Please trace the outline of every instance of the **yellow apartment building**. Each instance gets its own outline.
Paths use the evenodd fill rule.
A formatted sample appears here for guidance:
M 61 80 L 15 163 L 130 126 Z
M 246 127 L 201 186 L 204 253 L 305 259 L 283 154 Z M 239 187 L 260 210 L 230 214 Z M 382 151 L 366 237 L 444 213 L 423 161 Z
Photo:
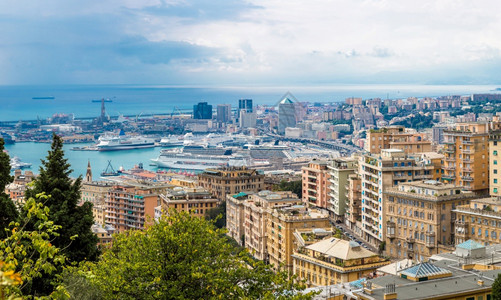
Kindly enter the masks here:
M 402 126 L 390 126 L 378 129 L 372 129 L 367 132 L 367 137 L 366 150 L 374 154 L 379 154 L 382 149 L 400 149 L 407 153 L 415 153 L 428 152 L 432 151 L 432 145 L 431 141 L 428 141 L 426 134 L 422 133 L 411 132 L 410 130 Z
M 383 192 L 392 187 L 404 182 L 433 179 L 440 177 L 440 156 L 429 157 L 429 153 L 423 154 L 406 154 L 403 150 L 397 149 L 383 149 L 379 155 L 373 154 L 367 154 L 360 157 L 359 162 L 359 175 L 361 179 L 361 217 L 362 233 L 361 237 L 369 243 L 375 246 L 379 246 L 385 239 L 385 235 L 386 231 L 383 225 L 386 221 L 386 213 Z
M 262 191 L 258 193 L 250 195 L 248 199 L 243 204 L 244 213 L 243 214 L 244 240 L 244 245 L 254 257 L 260 260 L 267 260 L 268 258 L 267 240 L 268 236 L 268 232 L 267 228 L 270 209 L 274 207 L 279 207 L 302 204 L 302 200 L 297 197 L 297 195 L 291 192 L 280 192 Z
M 488 198 L 485 198 L 473 200 L 463 205 L 456 207 L 454 211 L 456 215 L 455 234 L 456 244 L 459 244 L 471 239 L 477 242 L 485 245 L 501 243 L 501 198 L 497 197 L 492 197 Z
M 198 179 L 199 185 L 209 191 L 218 199 L 222 201 L 226 201 L 226 196 L 248 191 L 258 192 L 264 189 L 264 179 L 265 175 L 254 169 L 250 169 L 246 167 L 227 167 L 229 168 L 213 169 L 208 169 L 198 175 Z
M 492 196 L 501 196 L 501 130 L 492 130 L 489 134 L 489 182 L 489 194 Z
M 453 128 L 444 130 L 444 142 L 445 146 L 444 150 L 445 156 L 442 179 L 446 181 L 462 187 L 466 190 L 472 191 L 478 193 L 487 193 L 489 188 L 489 125 L 488 123 L 459 123 Z
M 330 237 L 305 247 L 292 255 L 293 261 L 293 271 L 299 280 L 306 280 L 307 286 L 324 286 L 342 283 L 351 282 L 367 276 L 372 273 L 377 269 L 390 263 L 373 252 L 361 247 L 358 243 Z
M 422 261 L 435 254 L 453 251 L 454 241 L 454 225 L 455 217 L 453 211 L 456 207 L 462 205 L 475 198 L 475 194 L 470 192 L 462 192 L 460 187 L 431 180 L 401 183 L 395 187 L 388 189 L 384 192 L 386 219 L 386 255 L 400 259 L 407 258 Z
M 292 256 L 294 248 L 294 234 L 297 229 L 303 229 L 326 228 L 330 227 L 329 216 L 327 212 L 323 212 L 313 209 L 309 209 L 305 206 L 301 205 L 293 205 L 293 206 L 270 208 L 267 220 L 267 251 L 269 263 L 274 266 L 274 270 L 285 270 L 291 273 L 293 264 L 292 260 Z
M 195 217 L 204 218 L 207 211 L 218 206 L 220 201 L 203 188 L 190 188 L 176 187 L 164 194 L 160 194 L 161 203 L 161 207 L 164 213 L 168 213 L 169 210 L 175 210 L 179 212 L 186 212 Z

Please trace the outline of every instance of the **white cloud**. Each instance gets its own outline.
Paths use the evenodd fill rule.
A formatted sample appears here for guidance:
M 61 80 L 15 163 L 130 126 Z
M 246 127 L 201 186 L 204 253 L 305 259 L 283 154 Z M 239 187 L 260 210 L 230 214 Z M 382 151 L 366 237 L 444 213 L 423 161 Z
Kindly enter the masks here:
M 110 0 L 68 1 L 50 0 L 44 1 L 18 0 L 0 2 L 0 14 L 19 22 L 24 21 L 35 26 L 42 21 L 54 27 L 54 21 L 64 27 L 59 31 L 48 25 L 49 31 L 34 35 L 4 27 L 0 32 L 15 40 L 15 34 L 21 35 L 19 41 L 4 41 L 10 47 L 8 52 L 15 53 L 18 44 L 47 41 L 56 45 L 67 43 L 63 48 L 71 50 L 76 45 L 92 49 L 93 43 L 106 47 L 109 40 L 109 52 L 114 52 L 113 42 L 128 41 L 132 37 L 141 37 L 155 45 L 163 43 L 181 43 L 215 51 L 202 51 L 202 57 L 180 57 L 179 51 L 170 59 L 157 60 L 163 65 L 151 66 L 145 65 L 128 52 L 128 57 L 119 57 L 117 61 L 130 60 L 130 65 L 147 73 L 148 67 L 153 72 L 167 71 L 176 73 L 171 78 L 214 81 L 219 80 L 233 83 L 246 82 L 250 79 L 262 82 L 277 80 L 305 81 L 352 80 L 362 79 L 377 82 L 380 78 L 377 74 L 400 73 L 386 80 L 399 80 L 412 73 L 419 74 L 424 82 L 429 79 L 425 74 L 435 73 L 447 74 L 446 69 L 463 70 L 466 79 L 472 69 L 485 81 L 500 81 L 501 77 L 485 66 L 487 61 L 501 62 L 501 3 L 493 0 L 477 2 L 462 0 L 399 0 L 290 0 L 206 1 L 170 0 Z M 102 25 L 89 24 L 93 30 L 86 34 L 85 22 L 91 22 L 96 18 L 101 19 Z M 64 70 L 59 70 L 61 80 L 68 77 Z M 106 68 L 101 66 L 95 72 L 106 74 Z M 134 78 L 120 76 L 124 81 L 131 82 Z M 84 18 L 83 23 L 74 25 L 79 18 Z M 85 72 L 92 72 L 92 63 Z M 110 22 L 103 22 L 103 18 L 110 18 Z M 463 74 L 454 74 L 458 79 Z M 414 80 L 420 76 L 409 76 Z M 7 64 L 4 59 L 0 66 Z M 442 82 L 448 78 L 439 78 Z M 57 40 L 59 34 L 63 39 Z

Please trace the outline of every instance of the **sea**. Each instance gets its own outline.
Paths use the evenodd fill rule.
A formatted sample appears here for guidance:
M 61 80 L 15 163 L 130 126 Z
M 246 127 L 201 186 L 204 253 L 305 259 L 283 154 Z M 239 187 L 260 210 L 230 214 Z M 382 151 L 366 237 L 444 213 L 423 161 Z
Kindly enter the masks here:
M 254 105 L 276 105 L 288 91 L 300 102 L 321 102 L 328 103 L 341 102 L 348 97 L 393 99 L 413 97 L 432 97 L 452 95 L 469 95 L 475 93 L 499 93 L 499 86 L 487 85 L 367 85 L 344 84 L 340 85 L 291 86 L 180 86 L 158 85 L 55 85 L 33 86 L 0 86 L 0 122 L 14 122 L 18 121 L 44 119 L 56 114 L 73 114 L 75 118 L 87 118 L 96 117 L 100 114 L 101 104 L 91 100 L 108 99 L 112 101 L 105 103 L 107 114 L 112 116 L 125 115 L 136 116 L 158 114 L 169 114 L 177 110 L 190 111 L 197 102 L 207 102 L 215 106 L 219 104 L 230 104 L 234 107 L 238 105 L 238 99 L 253 99 Z M 155 167 L 149 165 L 150 159 L 157 157 L 161 149 L 156 148 L 109 152 L 77 151 L 70 150 L 76 145 L 64 145 L 65 154 L 73 170 L 72 176 L 85 175 L 88 161 L 90 161 L 94 174 L 99 175 L 107 166 L 109 160 L 115 168 L 121 167 L 128 169 L 142 162 L 145 169 L 155 170 Z M 22 161 L 32 163 L 32 170 L 37 174 L 40 164 L 40 159 L 46 156 L 51 145 L 40 143 L 17 143 L 12 145 L 5 145 L 10 155 L 20 157 Z

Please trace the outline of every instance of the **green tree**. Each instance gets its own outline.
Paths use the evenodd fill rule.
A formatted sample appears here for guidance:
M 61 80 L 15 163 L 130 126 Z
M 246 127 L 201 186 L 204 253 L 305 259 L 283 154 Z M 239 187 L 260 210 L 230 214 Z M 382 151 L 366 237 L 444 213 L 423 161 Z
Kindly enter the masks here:
M 4 142 L 3 138 L 0 138 L 0 213 L 0 240 L 6 239 L 7 235 L 6 230 L 10 222 L 17 220 L 18 216 L 18 212 L 16 206 L 10 198 L 5 192 L 5 187 L 14 180 L 10 174 L 11 169 L 9 156 L 4 150 Z
M 282 180 L 279 184 L 274 186 L 272 190 L 279 191 L 290 191 L 294 193 L 300 198 L 302 197 L 302 181 L 300 180 L 294 181 L 290 181 Z
M 206 212 L 205 216 L 206 220 L 213 221 L 216 227 L 221 229 L 226 227 L 226 201 L 224 201 L 217 206 L 206 211 Z
M 495 300 L 501 300 L 501 274 L 498 274 L 498 275 L 494 282 L 492 286 L 492 299 Z
M 50 210 L 49 219 L 57 225 L 61 226 L 58 236 L 54 237 L 53 242 L 54 246 L 58 247 L 66 257 L 69 263 L 97 259 L 99 252 L 97 245 L 98 240 L 96 235 L 90 230 L 93 223 L 92 205 L 87 202 L 79 206 L 80 196 L 81 176 L 73 181 L 69 176 L 72 171 L 69 164 L 64 156 L 62 139 L 54 134 L 51 147 L 45 160 L 42 160 L 42 165 L 40 168 L 40 175 L 35 179 L 31 188 L 27 189 L 26 193 L 26 197 L 36 199 L 36 195 L 43 193 L 49 196 L 43 202 Z M 55 276 L 59 275 L 63 271 L 59 268 L 58 272 L 52 272 L 34 280 L 31 286 L 31 293 L 50 294 L 53 288 L 51 282 L 55 280 Z M 30 228 L 36 228 L 40 224 L 32 223 Z
M 223 230 L 218 229 L 210 222 L 181 213 L 170 211 L 168 216 L 164 216 L 155 224 L 142 231 L 129 231 L 115 235 L 112 247 L 106 250 L 98 262 L 85 264 L 78 271 L 79 278 L 85 278 L 90 282 L 86 285 L 99 287 L 105 299 L 281 299 L 309 299 L 311 295 L 302 295 L 301 291 L 304 287 L 297 284 L 284 273 L 275 274 L 269 266 L 253 260 L 246 251 L 237 251 L 228 243 Z M 81 291 L 73 289 L 73 293 L 77 294 Z
M 55 292 L 45 293 L 31 293 L 31 286 L 36 279 L 48 275 L 52 274 L 65 263 L 65 257 L 61 253 L 60 249 L 54 246 L 50 241 L 59 234 L 56 232 L 62 227 L 54 224 L 48 217 L 49 209 L 40 203 L 48 197 L 42 194 L 37 196 L 40 201 L 36 201 L 32 198 L 28 199 L 22 209 L 24 213 L 24 217 L 20 220 L 10 224 L 7 237 L 0 241 L 0 297 L 6 296 L 10 299 L 15 299 L 15 297 L 29 298 L 29 295 L 36 296 L 47 296 L 51 293 L 53 297 L 59 298 L 64 295 L 64 290 L 60 287 L 54 288 Z M 38 224 L 36 229 L 30 231 L 28 224 L 36 220 Z

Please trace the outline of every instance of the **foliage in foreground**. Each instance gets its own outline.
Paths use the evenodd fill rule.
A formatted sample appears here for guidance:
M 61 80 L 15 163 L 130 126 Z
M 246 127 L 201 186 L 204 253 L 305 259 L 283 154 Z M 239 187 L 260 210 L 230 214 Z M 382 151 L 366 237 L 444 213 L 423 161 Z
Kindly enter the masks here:
M 4 140 L 0 137 L 0 239 L 5 239 L 7 236 L 6 228 L 7 229 L 10 222 L 17 220 L 18 216 L 17 208 L 13 202 L 5 192 L 6 186 L 12 182 L 13 178 L 10 174 L 11 169 L 9 156 L 4 150 Z
M 6 238 L 0 241 L 0 297 L 8 296 L 8 299 L 26 299 L 49 295 L 31 293 L 31 286 L 34 280 L 40 278 L 46 274 L 53 274 L 57 268 L 63 266 L 65 262 L 65 257 L 61 253 L 60 249 L 51 244 L 51 240 L 59 234 L 57 232 L 61 226 L 55 225 L 48 217 L 49 209 L 36 201 L 31 197 L 22 208 L 25 216 L 20 222 L 12 222 Z M 38 223 L 37 228 L 32 230 L 26 228 L 27 224 L 34 221 Z M 60 298 L 62 291 L 60 287 L 50 296 L 54 298 Z M 48 197 L 42 194 L 37 196 L 39 201 L 42 201 Z
M 296 283 L 284 273 L 275 274 L 269 266 L 251 259 L 245 251 L 236 253 L 234 248 L 227 241 L 222 230 L 216 229 L 212 223 L 205 220 L 192 217 L 185 213 L 170 212 L 169 216 L 164 217 L 156 224 L 143 231 L 131 231 L 115 235 L 112 248 L 105 251 L 99 262 L 83 264 L 80 268 L 71 269 L 71 280 L 67 281 L 66 286 L 71 295 L 78 295 L 82 289 L 93 291 L 93 296 L 108 299 L 284 299 L 309 299 L 312 295 L 303 295 L 299 292 L 305 287 Z

